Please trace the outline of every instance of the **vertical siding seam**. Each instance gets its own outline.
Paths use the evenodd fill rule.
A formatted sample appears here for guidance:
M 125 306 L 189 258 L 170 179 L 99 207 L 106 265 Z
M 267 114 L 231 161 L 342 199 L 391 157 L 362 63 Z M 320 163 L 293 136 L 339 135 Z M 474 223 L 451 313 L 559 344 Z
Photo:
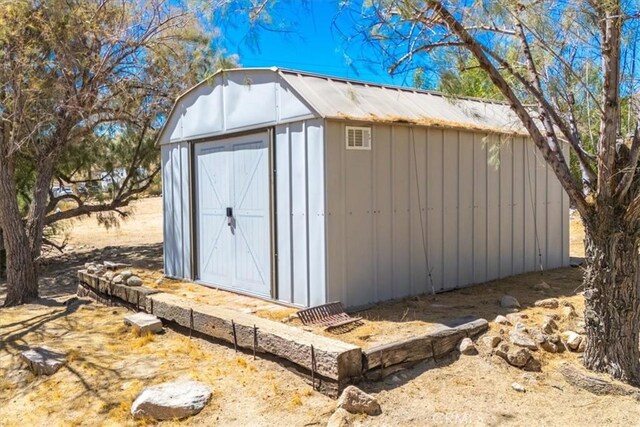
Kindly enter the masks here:
M 377 174 L 375 173 L 377 162 L 376 138 L 377 132 L 376 133 L 377 126 L 372 126 L 371 131 L 371 159 L 370 172 L 371 176 L 370 180 L 372 187 L 372 194 L 370 210 L 372 217 L 371 223 L 372 243 L 372 263 L 374 275 L 374 300 L 379 301 L 379 272 L 378 257 L 377 230 L 377 221 L 378 215 L 376 214 L 377 206 L 378 185 Z
M 409 240 L 408 238 L 409 274 L 409 293 L 413 294 L 415 289 L 414 276 L 415 276 L 414 271 L 414 237 L 412 234 L 412 224 L 413 220 L 412 203 L 411 191 L 412 185 L 411 169 L 412 169 L 412 151 L 415 157 L 416 154 L 415 149 L 415 132 L 413 127 L 407 127 L 407 143 L 408 154 L 407 159 L 409 168 L 407 169 L 409 174 L 407 182 L 408 188 L 407 187 L 408 193 L 407 203 L 408 219 L 407 223 Z M 417 167 L 415 167 L 415 176 L 417 177 Z M 416 166 L 416 162 L 413 162 L 414 166 Z M 413 145 L 413 151 L 412 148 L 412 143 Z
M 503 277 L 502 272 L 502 225 L 502 190 L 503 150 L 502 141 L 500 136 L 498 136 L 498 164 L 499 164 L 497 172 L 498 176 L 498 244 L 498 272 L 497 277 L 502 278 Z
M 287 154 L 288 172 L 289 176 L 288 181 L 288 186 L 289 208 L 287 213 L 288 217 L 289 233 L 289 275 L 290 297 L 292 303 L 295 303 L 294 267 L 294 254 L 293 212 L 293 188 L 292 184 L 293 180 L 292 153 L 291 123 L 286 125 Z
M 391 258 L 391 285 L 391 298 L 395 297 L 396 270 L 395 265 L 395 232 L 394 227 L 396 214 L 395 209 L 394 186 L 393 188 L 394 178 L 394 138 L 394 126 L 390 124 L 390 157 L 389 155 L 390 163 L 390 205 L 391 213 L 390 217 L 391 221 L 390 228 Z
M 456 160 L 457 163 L 455 168 L 456 174 L 456 183 L 457 193 L 456 197 L 457 205 L 456 226 L 455 230 L 456 236 L 455 240 L 456 248 L 456 272 L 455 287 L 458 288 L 461 286 L 460 261 L 460 230 L 461 202 L 460 198 L 461 194 L 461 181 L 460 177 L 461 165 L 460 157 L 461 149 L 460 150 L 461 142 L 461 131 L 456 131 L 457 137 L 456 149 L 457 147 Z
M 305 176 L 305 220 L 306 242 L 306 281 L 307 291 L 306 295 L 307 297 L 306 306 L 311 306 L 311 301 L 310 260 L 310 243 L 309 220 L 310 211 L 309 208 L 309 161 L 308 157 L 309 153 L 309 148 L 308 146 L 309 142 L 307 122 L 306 120 L 302 122 L 303 130 L 303 144 L 304 154 Z
M 348 280 L 347 266 L 348 268 L 347 239 L 347 212 L 346 193 L 347 189 L 346 174 L 346 149 L 341 140 L 339 150 L 341 169 L 341 190 L 342 206 L 341 237 L 340 237 L 342 248 L 343 257 L 342 262 L 342 286 L 343 298 L 346 306 L 350 306 L 351 304 L 347 297 Z M 345 123 L 340 123 L 340 137 L 342 140 L 342 135 L 345 135 Z
M 514 261 L 515 249 L 514 251 L 515 243 L 514 221 L 515 217 L 515 203 L 516 205 L 514 186 L 514 171 L 516 150 L 515 149 L 516 140 L 515 139 L 512 145 L 512 149 L 510 157 L 511 167 L 511 178 L 510 176 L 511 184 L 511 248 L 511 254 L 510 258 L 511 262 L 510 275 L 514 275 Z
M 488 156 L 489 148 L 489 135 L 486 135 L 486 142 L 484 152 L 484 163 L 485 177 L 484 181 L 485 193 L 485 255 L 484 257 L 485 271 L 484 279 L 486 280 L 489 279 L 489 211 L 489 154 Z
M 476 220 L 476 193 L 475 180 L 476 164 L 475 160 L 476 150 L 476 138 L 477 134 L 473 133 L 471 141 L 472 145 L 471 156 L 472 171 L 471 172 L 471 243 L 471 283 L 475 283 L 476 272 L 475 265 L 475 258 Z
M 425 200 L 424 204 L 425 208 L 425 235 L 423 236 L 426 254 L 427 265 L 425 265 L 427 276 L 425 279 L 427 287 L 433 290 L 432 284 L 433 278 L 432 279 L 430 268 L 432 268 L 431 263 L 427 261 L 430 259 L 430 255 L 429 238 L 430 236 L 429 221 L 429 158 L 428 150 L 429 144 L 429 129 L 425 129 L 424 133 L 425 137 L 424 143 L 425 143 L 424 173 L 425 181 Z
M 445 156 L 445 135 L 444 130 L 439 130 L 440 136 L 441 160 L 440 164 L 442 165 L 440 177 L 441 193 L 441 258 L 441 290 L 445 289 L 445 258 L 444 254 L 445 222 L 444 202 L 445 198 L 445 186 L 444 182 L 445 174 L 445 162 L 444 164 Z
M 323 138 L 322 136 L 323 146 L 322 150 L 323 152 L 323 183 L 324 191 L 323 198 L 324 202 L 323 207 L 323 220 L 324 228 L 322 236 L 324 240 L 324 270 L 325 274 L 324 283 L 324 303 L 328 303 L 329 295 L 329 272 L 328 239 L 329 223 L 328 206 L 329 208 L 328 199 L 327 183 L 328 175 L 327 167 L 328 149 L 327 139 L 328 129 L 327 120 L 323 118 L 322 123 Z

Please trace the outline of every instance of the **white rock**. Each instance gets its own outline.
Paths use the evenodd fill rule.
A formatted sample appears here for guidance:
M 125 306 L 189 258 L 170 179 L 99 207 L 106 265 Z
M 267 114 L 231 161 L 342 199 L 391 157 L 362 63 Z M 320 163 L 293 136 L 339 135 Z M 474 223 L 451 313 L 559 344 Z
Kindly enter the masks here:
M 327 423 L 327 427 L 348 427 L 352 425 L 351 418 L 351 414 L 343 408 L 337 408 L 335 412 L 332 414 Z
M 126 284 L 133 287 L 142 286 L 143 283 L 142 279 L 137 276 L 134 275 L 126 279 Z
M 538 349 L 536 343 L 526 334 L 522 332 L 514 330 L 515 331 L 510 331 L 509 336 L 512 343 L 520 347 L 528 348 L 529 349 L 534 350 Z
M 568 305 L 564 307 L 563 307 L 562 311 L 564 316 L 568 318 L 575 318 L 579 316 L 572 305 Z
M 503 295 L 500 302 L 501 307 L 506 308 L 520 308 L 520 304 L 516 298 L 512 296 L 508 295 Z
M 529 331 L 528 330 L 525 324 L 521 322 L 517 322 L 514 326 L 514 330 L 525 333 Z
M 58 371 L 65 361 L 65 355 L 47 348 L 42 347 L 38 347 L 21 352 L 20 355 L 22 359 L 29 367 L 32 372 L 37 375 L 51 375 Z
M 146 313 L 142 312 L 136 313 L 125 316 L 123 320 L 126 325 L 131 326 L 141 335 L 149 333 L 157 333 L 161 332 L 163 328 L 161 320 L 157 317 L 151 314 Z
M 567 332 L 563 333 L 563 338 L 564 338 L 568 348 L 573 351 L 577 351 L 580 345 L 582 338 L 580 335 L 575 332 L 571 331 L 565 331 Z
M 132 405 L 131 414 L 136 418 L 148 417 L 159 420 L 182 419 L 199 413 L 204 407 L 210 399 L 212 392 L 211 388 L 207 385 L 196 381 L 176 381 L 174 382 L 166 383 L 144 389 L 135 400 Z
M 123 284 L 124 282 L 124 280 L 121 275 L 117 275 L 113 278 L 112 282 L 115 284 Z
M 525 387 L 520 384 L 516 382 L 513 382 L 511 386 L 513 390 L 517 391 L 518 392 L 522 392 L 522 393 L 526 392 L 526 391 Z
M 109 271 L 105 272 L 103 277 L 110 282 L 114 279 L 115 275 L 116 274 L 112 271 Z
M 559 303 L 558 299 L 554 298 L 546 298 L 548 299 L 538 300 L 533 304 L 537 307 L 548 308 L 553 309 L 558 308 L 559 304 Z
M 133 276 L 133 274 L 132 272 L 128 270 L 123 270 L 125 271 L 120 272 L 121 277 L 122 275 L 123 280 L 125 280 L 132 276 Z
M 364 392 L 358 388 L 352 385 L 346 387 L 337 401 L 337 407 L 344 409 L 349 412 L 354 414 L 365 413 L 369 415 L 378 415 L 382 412 L 379 404 L 376 398 Z
M 478 352 L 473 342 L 470 338 L 466 337 L 468 338 L 463 338 L 458 345 L 458 350 L 461 354 L 468 355 L 474 355 L 478 354 Z
M 506 325 L 511 325 L 511 324 L 508 319 L 504 316 L 502 315 L 498 315 L 494 320 L 494 322 L 499 324 Z

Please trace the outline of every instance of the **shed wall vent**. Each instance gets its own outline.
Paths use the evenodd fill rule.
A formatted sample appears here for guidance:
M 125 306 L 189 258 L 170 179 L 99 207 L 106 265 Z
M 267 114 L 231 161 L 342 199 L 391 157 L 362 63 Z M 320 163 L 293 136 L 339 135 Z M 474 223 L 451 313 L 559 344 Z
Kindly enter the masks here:
M 346 149 L 353 150 L 371 150 L 371 128 L 367 127 L 346 126 Z

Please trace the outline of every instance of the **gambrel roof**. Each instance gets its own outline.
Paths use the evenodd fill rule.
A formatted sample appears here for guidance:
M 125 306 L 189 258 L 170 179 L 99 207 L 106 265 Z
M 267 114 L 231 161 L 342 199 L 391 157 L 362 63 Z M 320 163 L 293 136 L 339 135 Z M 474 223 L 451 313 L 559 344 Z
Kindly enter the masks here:
M 401 123 L 457 129 L 465 129 L 490 133 L 526 134 L 518 119 L 506 103 L 469 98 L 454 98 L 437 92 L 363 82 L 273 67 L 269 68 L 242 68 L 219 71 L 210 78 L 197 85 L 179 97 L 174 106 L 159 137 L 161 144 L 197 139 L 261 128 L 311 118 L 321 118 L 370 122 Z

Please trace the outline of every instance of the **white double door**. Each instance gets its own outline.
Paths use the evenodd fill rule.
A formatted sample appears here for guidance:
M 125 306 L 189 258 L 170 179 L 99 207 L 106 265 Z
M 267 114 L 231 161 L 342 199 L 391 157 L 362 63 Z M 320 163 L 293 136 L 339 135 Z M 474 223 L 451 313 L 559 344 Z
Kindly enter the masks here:
M 269 151 L 267 132 L 217 141 L 197 144 L 195 150 L 198 264 L 199 280 L 207 284 L 269 297 L 271 293 L 271 257 L 269 173 Z

